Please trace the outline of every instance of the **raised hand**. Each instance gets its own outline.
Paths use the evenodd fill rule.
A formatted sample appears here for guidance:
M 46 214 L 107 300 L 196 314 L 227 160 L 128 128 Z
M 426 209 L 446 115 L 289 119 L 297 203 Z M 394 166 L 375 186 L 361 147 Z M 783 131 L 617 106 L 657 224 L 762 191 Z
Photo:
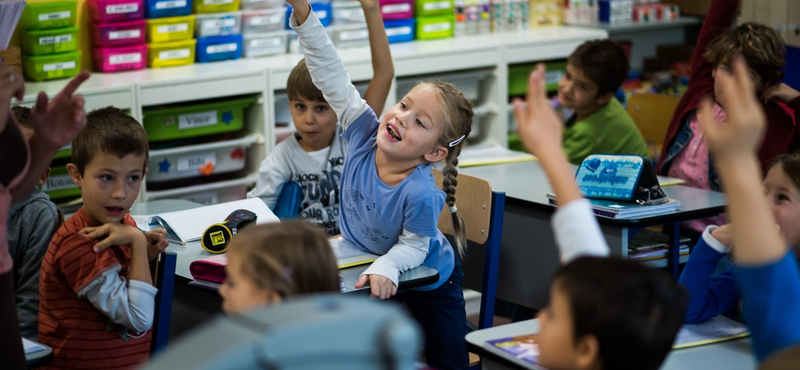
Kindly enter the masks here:
M 515 99 L 513 106 L 519 135 L 528 151 L 538 156 L 546 155 L 555 150 L 561 151 L 563 125 L 546 97 L 545 82 L 545 67 L 540 62 L 530 76 L 526 101 Z
M 84 71 L 69 81 L 65 87 L 48 102 L 47 94 L 41 91 L 38 95 L 36 103 L 31 112 L 33 120 L 36 139 L 43 144 L 45 148 L 52 148 L 59 149 L 73 140 L 85 125 L 86 121 L 84 106 L 84 98 L 80 95 L 73 95 L 79 86 L 89 78 L 90 74 Z

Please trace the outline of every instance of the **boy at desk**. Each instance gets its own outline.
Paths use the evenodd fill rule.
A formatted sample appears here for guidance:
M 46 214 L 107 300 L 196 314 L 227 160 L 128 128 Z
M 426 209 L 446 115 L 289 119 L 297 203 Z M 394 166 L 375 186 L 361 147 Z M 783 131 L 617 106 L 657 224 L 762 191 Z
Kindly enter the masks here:
M 623 106 L 614 98 L 614 94 L 628 76 L 629 62 L 621 46 L 612 40 L 591 40 L 583 43 L 569 56 L 567 66 L 558 85 L 558 101 L 560 106 L 574 111 L 565 123 L 561 140 L 569 162 L 578 165 L 590 154 L 626 154 L 639 155 L 649 159 L 649 154 L 643 137 Z
M 549 304 L 538 315 L 540 330 L 537 339 L 539 347 L 539 364 L 551 370 L 566 369 L 658 369 L 671 348 L 682 321 L 687 299 L 685 291 L 665 273 L 630 261 L 606 257 L 609 251 L 591 208 L 577 186 L 566 156 L 557 143 L 563 126 L 545 98 L 544 87 L 544 65 L 539 65 L 531 76 L 526 104 L 517 100 L 514 110 L 520 136 L 527 149 L 539 158 L 557 196 L 559 208 L 553 216 L 552 227 L 564 266 L 557 271 L 551 288 Z
M 70 177 L 81 190 L 84 205 L 58 229 L 50 244 L 42 264 L 40 276 L 39 342 L 52 347 L 54 358 L 49 368 L 131 368 L 147 361 L 150 350 L 151 335 L 148 331 L 153 323 L 156 289 L 152 284 L 148 261 L 167 246 L 164 230 L 142 233 L 128 212 L 137 197 L 143 177 L 147 173 L 148 139 L 143 127 L 134 119 L 118 109 L 108 107 L 88 113 L 86 126 L 73 142 L 72 161 L 67 167 Z

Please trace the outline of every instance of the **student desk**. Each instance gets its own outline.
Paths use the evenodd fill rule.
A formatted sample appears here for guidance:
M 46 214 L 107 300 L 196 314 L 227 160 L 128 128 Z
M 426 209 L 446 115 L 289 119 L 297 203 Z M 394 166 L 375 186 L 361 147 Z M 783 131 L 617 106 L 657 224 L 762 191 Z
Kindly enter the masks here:
M 526 307 L 537 309 L 546 306 L 552 275 L 561 264 L 550 225 L 550 219 L 556 208 L 549 203 L 546 194 L 552 191 L 538 160 L 514 163 L 462 168 L 461 173 L 485 179 L 491 183 L 493 190 L 506 192 L 506 203 L 497 291 L 498 298 Z M 676 185 L 663 187 L 668 196 L 680 200 L 681 205 L 675 213 L 629 220 L 616 220 L 598 217 L 599 224 L 613 255 L 626 258 L 629 239 L 641 228 L 662 224 L 669 233 L 672 247 L 669 251 L 667 267 L 674 276 L 678 276 L 679 256 L 678 252 L 679 224 L 683 221 L 714 216 L 724 212 L 725 200 L 722 193 Z M 464 262 L 465 286 L 476 286 L 475 279 L 482 277 L 482 261 L 472 260 Z
M 751 341 L 748 337 L 734 340 L 701 346 L 675 350 L 670 352 L 661 368 L 663 370 L 710 369 L 743 370 L 756 370 L 757 362 L 751 350 Z M 525 366 L 489 352 L 483 347 L 487 341 L 507 337 L 538 332 L 538 319 L 533 319 L 471 332 L 465 336 L 469 350 L 481 356 L 481 366 L 483 370 L 510 369 L 534 369 L 538 370 L 543 368 L 532 365 Z

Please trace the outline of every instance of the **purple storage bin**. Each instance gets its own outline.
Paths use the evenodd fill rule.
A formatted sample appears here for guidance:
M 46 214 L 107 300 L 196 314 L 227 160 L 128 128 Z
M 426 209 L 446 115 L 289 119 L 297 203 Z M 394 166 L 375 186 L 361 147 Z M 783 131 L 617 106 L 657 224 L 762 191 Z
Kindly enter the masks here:
M 145 28 L 146 22 L 144 19 L 127 22 L 91 24 L 91 28 L 92 43 L 94 47 L 103 48 L 137 45 L 145 43 Z

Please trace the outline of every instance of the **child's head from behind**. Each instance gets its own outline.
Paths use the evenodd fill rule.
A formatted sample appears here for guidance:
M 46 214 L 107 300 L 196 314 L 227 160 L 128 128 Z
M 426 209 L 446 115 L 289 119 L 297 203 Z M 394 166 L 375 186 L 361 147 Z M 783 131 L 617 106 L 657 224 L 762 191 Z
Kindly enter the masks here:
M 18 105 L 14 105 L 11 109 L 13 115 L 21 127 L 21 131 L 25 137 L 31 137 L 34 132 L 34 127 L 30 108 Z M 50 167 L 48 167 L 37 182 L 40 186 L 45 184 L 49 176 L 51 171 Z
M 227 278 L 220 290 L 223 301 L 223 309 L 228 313 L 236 313 L 278 303 L 283 299 L 298 295 L 321 292 L 334 292 L 339 291 L 338 271 L 335 258 L 329 245 L 325 231 L 312 224 L 297 220 L 289 220 L 276 223 L 249 226 L 241 231 L 232 241 L 228 249 Z
M 671 348 L 676 334 L 682 323 L 688 297 L 685 291 L 667 274 L 636 263 L 615 258 L 581 257 L 560 268 L 556 274 L 551 288 L 549 305 L 539 313 L 539 364 L 552 370 L 569 369 L 618 369 L 657 370 Z
M 72 143 L 72 161 L 67 165 L 67 169 L 74 183 L 81 188 L 85 212 L 96 221 L 101 223 L 121 222 L 138 196 L 142 179 L 147 172 L 146 166 L 149 154 L 147 134 L 141 124 L 118 108 L 107 107 L 92 111 L 87 116 L 87 124 Z
M 777 157 L 772 163 L 763 182 L 768 203 L 779 227 L 782 236 L 786 242 L 795 247 L 800 247 L 800 153 L 789 153 Z
M 720 94 L 722 90 L 719 82 L 719 78 L 730 78 L 732 74 L 732 62 L 735 57 L 740 56 L 746 60 L 751 79 L 757 91 L 761 90 L 779 81 L 783 76 L 782 68 L 785 64 L 786 47 L 782 37 L 772 28 L 758 23 L 745 23 L 723 33 L 715 38 L 708 46 L 706 51 L 703 55 L 714 67 L 713 74 L 715 81 L 715 94 Z
M 314 85 L 308 70 L 305 60 L 301 60 L 290 73 L 287 82 L 287 93 L 290 104 L 290 111 L 296 130 L 301 138 L 300 145 L 307 152 L 317 151 L 329 146 L 334 138 L 338 120 L 334 111 L 326 101 L 321 91 Z
M 577 111 L 586 110 L 592 111 L 608 102 L 627 77 L 629 70 L 629 63 L 623 48 L 617 43 L 608 39 L 592 40 L 582 43 L 568 58 L 568 64 L 558 85 L 558 93 L 559 103 L 564 106 Z

